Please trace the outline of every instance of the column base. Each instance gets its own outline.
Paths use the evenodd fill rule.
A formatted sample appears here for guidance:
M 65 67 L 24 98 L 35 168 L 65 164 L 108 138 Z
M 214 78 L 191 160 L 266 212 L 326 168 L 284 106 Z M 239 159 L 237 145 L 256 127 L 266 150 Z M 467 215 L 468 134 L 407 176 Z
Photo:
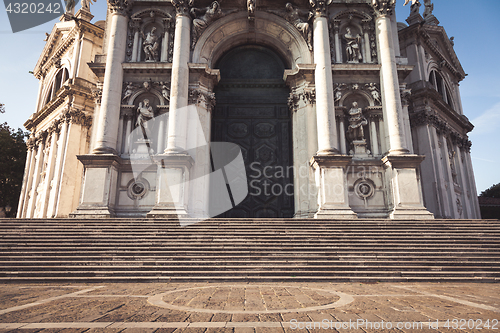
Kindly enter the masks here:
M 353 212 L 350 208 L 330 208 L 332 209 L 325 208 L 321 208 L 319 211 L 314 214 L 314 218 L 317 219 L 325 219 L 344 220 L 348 220 L 357 219 L 358 218 L 357 214 Z
M 434 215 L 427 210 L 424 206 L 420 179 L 418 169 L 425 156 L 406 154 L 408 155 L 387 155 L 381 160 L 386 171 L 386 176 L 387 186 L 391 188 L 392 197 L 390 200 L 389 218 L 393 219 L 434 219 Z
M 408 207 L 404 208 L 397 208 L 390 212 L 389 217 L 390 219 L 401 220 L 429 220 L 434 219 L 434 215 L 428 211 L 424 208 L 411 208 Z
M 70 219 L 71 218 L 84 219 L 99 219 L 114 218 L 116 215 L 114 211 L 106 207 L 100 208 L 83 208 L 79 207 L 75 212 L 69 214 Z
M 316 185 L 319 191 L 318 200 L 318 211 L 314 214 L 314 218 L 331 219 L 357 219 L 357 214 L 353 212 L 349 205 L 346 168 L 352 159 L 352 156 L 341 155 L 323 156 L 316 155 L 311 158 L 310 165 L 314 168 Z

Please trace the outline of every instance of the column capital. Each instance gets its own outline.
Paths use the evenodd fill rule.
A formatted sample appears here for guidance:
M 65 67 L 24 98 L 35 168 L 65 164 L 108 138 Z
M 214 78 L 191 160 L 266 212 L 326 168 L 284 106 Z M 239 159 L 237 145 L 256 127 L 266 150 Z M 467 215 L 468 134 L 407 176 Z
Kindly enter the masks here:
M 371 0 L 371 5 L 374 10 L 377 17 L 382 17 L 386 16 L 391 15 L 393 10 L 395 6 L 396 0 Z
M 327 17 L 327 8 L 332 2 L 332 0 L 309 0 L 309 2 L 310 6 L 313 11 L 315 17 Z
M 192 7 L 194 0 L 172 0 L 171 2 L 174 7 L 176 11 L 177 15 L 184 15 L 189 16 L 189 11 L 191 6 Z
M 108 3 L 111 13 L 115 13 L 123 16 L 127 16 L 132 6 L 134 0 L 108 0 Z

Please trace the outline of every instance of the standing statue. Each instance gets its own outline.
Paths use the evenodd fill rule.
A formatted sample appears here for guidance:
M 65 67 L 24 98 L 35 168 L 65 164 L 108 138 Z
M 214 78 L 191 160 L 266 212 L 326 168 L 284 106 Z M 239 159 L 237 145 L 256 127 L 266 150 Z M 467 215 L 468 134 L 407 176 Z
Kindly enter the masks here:
M 420 1 L 418 0 L 406 0 L 404 4 L 404 6 L 405 6 L 411 2 L 411 13 L 419 13 L 419 9 L 421 5 Z
M 311 17 L 312 17 L 312 13 L 306 11 L 302 11 L 298 9 L 295 9 L 291 3 L 287 3 L 285 7 L 287 12 L 285 17 L 290 23 L 294 24 L 297 29 L 301 32 L 306 40 L 310 50 L 312 50 L 312 33 L 310 25 L 308 22 Z M 299 16 L 308 17 L 304 20 Z
M 74 9 L 76 5 L 76 1 L 74 0 L 64 0 L 65 4 L 65 13 L 72 14 L 74 13 Z
M 346 35 L 345 33 L 344 38 L 346 41 L 346 51 L 347 59 L 348 63 L 358 63 L 362 60 L 362 56 L 360 50 L 361 37 L 358 33 L 355 37 L 351 32 L 351 30 L 348 26 L 346 29 Z
M 429 16 L 431 16 L 434 8 L 434 6 L 431 2 L 431 0 L 424 0 L 424 4 L 425 8 L 424 10 L 423 17 L 424 19 L 428 17 Z
M 90 4 L 92 4 L 92 2 L 96 2 L 96 0 L 82 0 L 81 3 L 82 7 L 81 8 L 90 12 Z
M 349 111 L 349 125 L 348 130 L 350 134 L 352 141 L 360 141 L 364 140 L 364 133 L 363 126 L 367 125 L 368 123 L 365 117 L 363 116 L 362 109 L 358 107 L 358 103 L 353 101 L 352 107 Z
M 154 117 L 154 114 L 153 109 L 150 103 L 149 99 L 144 99 L 144 101 L 139 103 L 139 105 L 137 109 L 137 114 L 136 127 L 141 127 L 142 132 L 145 138 L 149 137 L 148 136 L 147 129 L 148 128 L 147 123 L 150 120 Z
M 145 62 L 152 62 L 157 61 L 158 56 L 159 42 L 158 43 L 159 38 L 156 34 L 157 27 L 152 27 L 151 31 L 145 35 L 141 30 L 141 34 L 144 41 L 143 42 L 143 49 L 146 56 Z
M 222 16 L 222 10 L 220 9 L 220 5 L 218 1 L 213 1 L 210 6 L 201 9 L 197 8 L 192 8 L 190 12 L 193 19 L 193 41 L 195 42 L 201 34 L 208 26 L 208 25 Z

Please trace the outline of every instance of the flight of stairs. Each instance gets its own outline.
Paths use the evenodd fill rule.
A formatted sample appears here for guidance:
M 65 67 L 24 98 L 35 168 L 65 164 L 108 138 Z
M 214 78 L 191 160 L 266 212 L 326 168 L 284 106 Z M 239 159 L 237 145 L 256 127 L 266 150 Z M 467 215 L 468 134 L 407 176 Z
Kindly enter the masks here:
M 69 219 L 0 219 L 0 283 L 13 282 L 98 282 L 141 281 L 149 282 L 182 281 L 294 281 L 371 282 L 424 281 L 491 282 L 500 281 L 500 220 L 431 220 L 419 221 L 375 220 L 352 220 L 348 221 L 305 219 L 211 219 L 182 228 L 176 220 L 130 219 L 87 220 Z

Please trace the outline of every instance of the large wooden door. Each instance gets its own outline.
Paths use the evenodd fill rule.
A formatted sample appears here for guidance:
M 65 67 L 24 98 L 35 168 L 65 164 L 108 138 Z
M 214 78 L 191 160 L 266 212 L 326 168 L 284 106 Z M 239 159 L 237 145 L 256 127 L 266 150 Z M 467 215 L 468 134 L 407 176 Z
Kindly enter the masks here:
M 246 46 L 236 48 L 224 56 L 217 66 L 221 71 L 221 80 L 215 92 L 217 103 L 212 120 L 212 141 L 232 142 L 241 146 L 247 173 L 249 194 L 244 201 L 219 217 L 292 217 L 294 212 L 293 205 L 293 173 L 291 119 L 287 104 L 289 92 L 283 80 L 284 65 L 280 58 L 270 50 L 257 46 Z

